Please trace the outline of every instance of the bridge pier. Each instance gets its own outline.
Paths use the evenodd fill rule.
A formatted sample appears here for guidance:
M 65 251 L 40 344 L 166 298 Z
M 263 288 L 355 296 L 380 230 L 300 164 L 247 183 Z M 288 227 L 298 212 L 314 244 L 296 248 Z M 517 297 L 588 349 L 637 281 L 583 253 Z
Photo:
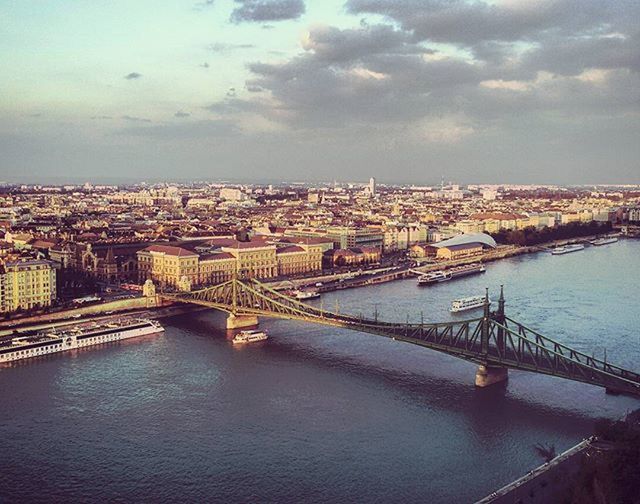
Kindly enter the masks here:
M 503 367 L 480 365 L 477 370 L 475 380 L 475 386 L 482 388 L 487 387 L 497 383 L 506 382 L 508 379 L 508 369 Z
M 258 317 L 254 315 L 235 315 L 231 313 L 227 316 L 226 327 L 228 330 L 239 329 L 258 326 L 259 322 Z

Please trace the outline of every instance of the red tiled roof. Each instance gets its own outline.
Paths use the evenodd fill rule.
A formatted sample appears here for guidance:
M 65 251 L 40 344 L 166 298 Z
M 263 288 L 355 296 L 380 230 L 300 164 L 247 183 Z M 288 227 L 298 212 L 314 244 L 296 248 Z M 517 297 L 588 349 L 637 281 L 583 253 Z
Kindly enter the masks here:
M 194 252 L 190 251 L 180 247 L 169 246 L 165 245 L 152 245 L 144 249 L 144 251 L 153 252 L 163 253 L 168 255 L 184 257 L 185 256 L 199 256 Z
M 276 253 L 279 254 L 291 253 L 304 252 L 303 248 L 296 245 L 291 245 L 289 246 L 281 247 L 276 250 Z

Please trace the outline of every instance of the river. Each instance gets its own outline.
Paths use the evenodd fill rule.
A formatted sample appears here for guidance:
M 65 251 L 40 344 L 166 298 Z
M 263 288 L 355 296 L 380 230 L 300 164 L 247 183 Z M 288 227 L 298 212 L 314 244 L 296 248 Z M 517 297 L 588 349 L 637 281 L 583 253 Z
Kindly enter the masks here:
M 507 388 L 474 389 L 474 365 L 419 347 L 356 332 L 287 321 L 262 320 L 271 337 L 267 342 L 237 349 L 228 342 L 221 314 L 206 311 L 165 320 L 165 334 L 70 354 L 51 356 L 0 370 L 0 502 L 78 501 L 87 502 L 286 502 L 449 503 L 474 501 L 542 463 L 532 446 L 537 443 L 554 444 L 558 453 L 591 434 L 595 420 L 601 417 L 613 418 L 640 405 L 636 398 L 607 395 L 598 387 L 512 370 Z M 640 242 L 629 240 L 561 256 L 542 254 L 521 256 L 489 264 L 485 274 L 424 288 L 409 280 L 325 294 L 321 302 L 326 309 L 371 316 L 376 309 L 381 320 L 426 320 L 449 320 L 448 305 L 453 298 L 482 293 L 487 285 L 496 300 L 500 283 L 505 285 L 508 315 L 551 337 L 601 357 L 606 346 L 609 361 L 640 371 L 640 311 L 638 307 L 638 272 L 640 268 Z

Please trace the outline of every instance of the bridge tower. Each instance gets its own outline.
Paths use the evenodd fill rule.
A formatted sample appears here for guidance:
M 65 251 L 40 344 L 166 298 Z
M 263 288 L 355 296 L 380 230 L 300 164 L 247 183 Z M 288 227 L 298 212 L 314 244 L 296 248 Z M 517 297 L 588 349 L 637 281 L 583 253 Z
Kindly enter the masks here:
M 482 388 L 499 383 L 504 382 L 508 380 L 508 369 L 504 367 L 489 365 L 488 358 L 492 315 L 490 311 L 488 288 L 485 293 L 484 312 L 481 329 L 481 352 L 485 359 L 485 364 L 480 364 L 476 372 L 475 383 L 476 386 Z M 505 319 L 504 307 L 505 303 L 503 291 L 502 285 L 497 311 L 493 316 L 498 323 L 502 325 Z M 504 329 L 498 328 L 496 338 L 500 353 L 502 353 L 504 346 Z
M 239 276 L 244 276 L 241 270 L 235 272 L 232 281 L 232 304 L 231 311 L 228 316 L 226 322 L 226 330 L 233 330 L 259 326 L 259 320 L 257 315 L 245 314 L 240 313 L 238 308 L 241 303 L 239 303 L 239 296 L 241 295 L 241 291 L 238 287 L 239 280 Z

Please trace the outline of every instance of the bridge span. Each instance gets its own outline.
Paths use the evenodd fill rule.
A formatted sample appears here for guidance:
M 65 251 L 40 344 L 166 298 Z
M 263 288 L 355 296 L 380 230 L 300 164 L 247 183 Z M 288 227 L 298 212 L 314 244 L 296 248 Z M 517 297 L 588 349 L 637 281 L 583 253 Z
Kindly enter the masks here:
M 389 322 L 333 312 L 306 304 L 276 291 L 254 279 L 235 279 L 200 290 L 158 294 L 164 299 L 208 307 L 228 313 L 227 328 L 232 329 L 257 325 L 260 316 L 308 322 L 353 330 L 385 337 L 424 347 L 460 358 L 478 365 L 475 382 L 480 388 L 508 380 L 508 368 L 550 375 L 603 387 L 609 392 L 640 395 L 640 374 L 623 368 L 573 349 L 550 338 L 506 316 L 504 295 L 501 289 L 497 310 L 491 312 L 487 294 L 482 317 L 459 321 L 439 323 L 428 322 L 410 323 Z

